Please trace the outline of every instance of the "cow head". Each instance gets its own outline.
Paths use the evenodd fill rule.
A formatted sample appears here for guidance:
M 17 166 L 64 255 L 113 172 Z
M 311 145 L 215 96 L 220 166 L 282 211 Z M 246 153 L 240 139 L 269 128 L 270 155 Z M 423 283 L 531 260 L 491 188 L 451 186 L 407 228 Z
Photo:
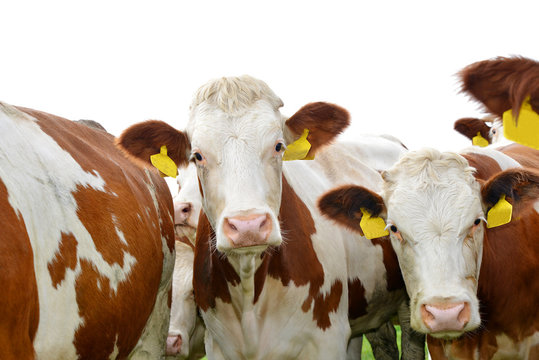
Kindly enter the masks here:
M 349 116 L 346 110 L 328 103 L 312 103 L 305 106 L 286 121 L 279 110 L 283 103 L 265 83 L 248 76 L 216 79 L 197 90 L 190 108 L 190 116 L 185 132 L 181 132 L 162 122 L 152 121 L 137 124 L 127 129 L 116 142 L 130 155 L 149 163 L 151 154 L 159 153 L 161 145 L 166 145 L 169 157 L 179 166 L 185 166 L 190 161 L 196 165 L 202 198 L 202 207 L 216 235 L 215 244 L 217 249 L 224 252 L 259 252 L 270 246 L 278 246 L 282 241 L 278 217 L 281 201 L 282 156 L 288 144 L 297 139 L 308 129 L 307 139 L 311 145 L 307 157 L 313 156 L 321 147 L 334 139 L 349 123 Z
M 178 193 L 173 197 L 175 215 L 174 215 L 176 235 L 179 237 L 186 236 L 193 245 L 195 242 L 195 235 L 199 217 L 202 206 L 196 167 L 194 163 L 190 163 L 187 167 L 178 172 L 177 180 L 178 188 Z
M 513 202 L 513 206 L 524 198 L 536 195 L 539 178 L 536 174 L 521 170 L 507 170 L 481 184 L 474 176 L 474 170 L 463 156 L 452 153 L 442 153 L 429 149 L 407 154 L 391 169 L 383 174 L 384 181 L 383 190 L 380 195 L 362 187 L 346 186 L 329 192 L 320 199 L 319 206 L 322 213 L 350 228 L 362 233 L 359 223 L 363 213 L 361 209 L 368 211 L 373 216 L 380 216 L 385 220 L 389 230 L 392 245 L 397 255 L 411 302 L 411 327 L 418 331 L 442 338 L 452 338 L 479 327 L 481 320 L 478 305 L 477 293 L 484 238 L 486 232 L 484 224 L 488 210 L 504 195 Z

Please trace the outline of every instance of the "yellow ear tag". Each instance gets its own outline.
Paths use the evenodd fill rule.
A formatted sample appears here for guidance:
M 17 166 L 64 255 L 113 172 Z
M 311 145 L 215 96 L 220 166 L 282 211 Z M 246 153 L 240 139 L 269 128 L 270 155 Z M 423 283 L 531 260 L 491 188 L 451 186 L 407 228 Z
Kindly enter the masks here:
M 371 214 L 367 211 L 361 207 L 361 211 L 363 214 L 362 218 L 360 222 L 360 226 L 364 234 L 367 239 L 372 239 L 382 237 L 390 234 L 386 229 L 386 224 L 384 220 L 380 217 L 371 217 Z
M 488 146 L 489 144 L 488 140 L 481 136 L 480 132 L 478 132 L 476 136 L 472 138 L 472 143 L 477 146 L 484 147 Z
M 160 149 L 160 154 L 155 154 L 150 156 L 151 163 L 160 171 L 167 176 L 174 178 L 176 178 L 177 174 L 177 167 L 173 160 L 167 155 L 167 149 L 164 144 Z
M 505 200 L 505 195 L 501 195 L 500 199 L 489 211 L 487 215 L 487 228 L 497 227 L 508 223 L 511 221 L 512 211 L 512 205 Z
M 309 130 L 305 128 L 303 133 L 299 139 L 288 145 L 283 155 L 283 161 L 300 160 L 313 160 L 315 156 L 306 157 L 311 147 L 311 145 L 307 139 Z
M 503 117 L 504 136 L 508 139 L 539 150 L 539 116 L 532 108 L 529 102 L 529 96 L 524 101 L 520 110 L 518 120 L 518 124 L 516 124 L 511 110 L 504 112 Z

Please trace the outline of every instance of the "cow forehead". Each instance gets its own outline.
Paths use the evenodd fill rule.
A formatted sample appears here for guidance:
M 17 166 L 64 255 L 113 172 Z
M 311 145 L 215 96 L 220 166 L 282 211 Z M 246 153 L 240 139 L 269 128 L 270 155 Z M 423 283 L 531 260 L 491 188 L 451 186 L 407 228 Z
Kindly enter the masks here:
M 241 113 L 237 114 L 231 114 L 220 109 L 216 106 L 204 103 L 199 105 L 194 111 L 187 127 L 187 131 L 193 149 L 199 148 L 204 151 L 206 149 L 224 149 L 226 145 L 234 142 L 244 144 L 251 149 L 257 149 L 275 141 L 279 138 L 283 138 L 283 122 L 279 112 L 271 107 L 271 105 L 265 101 L 260 100 L 252 104 L 252 106 Z
M 441 232 L 454 231 L 470 224 L 482 211 L 479 193 L 480 187 L 473 175 L 474 169 L 470 167 L 465 159 L 457 154 L 426 150 L 406 155 L 385 176 L 383 196 L 388 210 L 388 219 L 395 222 L 399 222 L 398 227 L 404 226 L 415 232 L 428 229 L 432 231 Z

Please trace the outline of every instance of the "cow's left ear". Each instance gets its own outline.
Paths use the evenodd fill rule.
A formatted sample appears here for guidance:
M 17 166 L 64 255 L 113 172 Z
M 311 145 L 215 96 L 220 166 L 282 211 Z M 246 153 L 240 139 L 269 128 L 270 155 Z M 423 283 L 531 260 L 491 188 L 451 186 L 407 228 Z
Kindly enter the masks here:
M 153 120 L 138 123 L 126 129 L 116 141 L 116 145 L 131 158 L 136 160 L 141 161 L 145 164 L 151 164 L 151 156 L 162 153 L 162 147 L 166 146 L 167 156 L 175 163 L 176 167 L 180 167 L 187 166 L 190 154 L 190 143 L 185 133 L 177 130 L 163 121 Z
M 527 200 L 533 200 L 539 198 L 539 172 L 532 171 L 525 169 L 508 169 L 492 177 L 482 185 L 481 192 L 483 202 L 489 210 L 501 199 L 502 195 L 511 200 L 514 209 L 513 214 L 517 213 L 521 204 Z
M 360 221 L 364 215 L 363 211 L 367 211 L 371 217 L 385 216 L 386 209 L 383 200 L 379 195 L 368 189 L 360 186 L 352 185 L 345 185 L 328 192 L 321 197 L 318 202 L 318 207 L 322 214 L 334 220 L 340 224 L 363 235 L 364 232 L 360 225 Z
M 347 110 L 339 106 L 324 102 L 316 102 L 305 105 L 285 122 L 286 127 L 285 132 L 285 136 L 289 142 L 296 140 L 308 129 L 307 141 L 312 145 L 306 157 L 311 157 L 324 145 L 328 144 L 350 124 L 350 116 Z

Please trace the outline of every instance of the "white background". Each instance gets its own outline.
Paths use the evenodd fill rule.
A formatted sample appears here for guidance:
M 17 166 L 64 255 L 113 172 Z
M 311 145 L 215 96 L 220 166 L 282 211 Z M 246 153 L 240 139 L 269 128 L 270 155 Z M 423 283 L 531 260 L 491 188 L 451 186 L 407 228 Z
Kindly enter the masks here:
M 453 130 L 453 122 L 460 117 L 480 116 L 479 106 L 460 93 L 457 72 L 469 63 L 498 56 L 520 55 L 539 60 L 539 1 L 343 1 L 339 0 L 317 1 L 199 1 L 34 1 L 12 0 L 0 2 L 0 101 L 41 110 L 71 119 L 92 119 L 100 122 L 110 132 L 116 135 L 133 123 L 148 119 L 161 119 L 180 129 L 184 127 L 192 95 L 199 86 L 216 77 L 249 74 L 266 81 L 285 103 L 283 114 L 291 115 L 301 106 L 312 101 L 331 101 L 346 108 L 352 113 L 352 125 L 342 137 L 349 140 L 360 133 L 387 133 L 397 136 L 411 149 L 429 146 L 445 150 L 457 150 L 468 145 L 469 141 Z

